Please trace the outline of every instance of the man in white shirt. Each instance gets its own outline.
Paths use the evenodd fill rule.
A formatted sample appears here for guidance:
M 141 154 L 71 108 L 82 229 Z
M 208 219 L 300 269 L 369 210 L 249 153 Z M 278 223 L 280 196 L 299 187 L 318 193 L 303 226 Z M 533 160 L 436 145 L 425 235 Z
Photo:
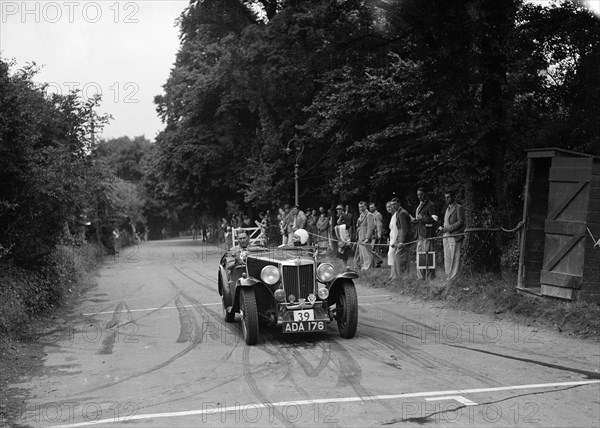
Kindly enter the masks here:
M 388 264 L 391 268 L 389 279 L 396 279 L 394 272 L 394 256 L 395 250 L 394 245 L 396 241 L 398 230 L 396 223 L 396 210 L 393 201 L 386 202 L 386 209 L 392 216 L 389 225 L 390 234 L 389 235 L 388 260 Z

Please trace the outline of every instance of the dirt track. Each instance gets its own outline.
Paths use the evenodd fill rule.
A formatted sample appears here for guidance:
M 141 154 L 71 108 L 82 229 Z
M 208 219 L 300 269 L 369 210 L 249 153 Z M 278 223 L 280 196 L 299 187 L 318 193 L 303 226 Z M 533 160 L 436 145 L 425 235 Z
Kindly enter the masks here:
M 435 426 L 598 426 L 600 415 L 600 352 L 597 343 L 576 340 L 475 314 L 446 310 L 359 285 L 360 318 L 357 336 L 350 340 L 341 339 L 333 323 L 326 334 L 310 336 L 286 335 L 264 328 L 257 347 L 246 347 L 238 324 L 224 324 L 215 281 L 220 249 L 184 240 L 152 241 L 124 251 L 118 259 L 108 259 L 99 273 L 98 284 L 71 313 L 38 333 L 46 354 L 41 373 L 33 373 L 11 387 L 25 389 L 29 397 L 23 405 L 15 397 L 9 405 L 22 407 L 21 424 L 33 426 L 85 426 L 99 423 L 103 426 L 121 426 L 133 421 L 139 426 L 257 425 L 308 426 L 430 425 Z

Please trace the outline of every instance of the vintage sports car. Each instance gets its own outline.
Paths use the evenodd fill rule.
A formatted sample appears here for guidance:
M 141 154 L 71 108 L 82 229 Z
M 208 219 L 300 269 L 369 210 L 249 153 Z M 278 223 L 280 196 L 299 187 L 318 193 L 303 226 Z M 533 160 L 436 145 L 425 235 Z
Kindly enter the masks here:
M 314 249 L 303 247 L 271 248 L 250 247 L 240 252 L 238 262 L 232 265 L 230 251 L 221 258 L 218 275 L 218 290 L 222 298 L 223 313 L 226 322 L 234 322 L 236 313 L 240 314 L 244 340 L 249 345 L 255 345 L 259 337 L 259 324 L 278 326 L 285 333 L 305 333 L 326 331 L 328 325 L 332 320 L 336 320 L 341 337 L 352 338 L 356 334 L 358 319 L 358 304 L 354 281 L 358 276 L 355 272 L 348 270 L 336 274 L 332 265 L 328 263 L 319 263 Z

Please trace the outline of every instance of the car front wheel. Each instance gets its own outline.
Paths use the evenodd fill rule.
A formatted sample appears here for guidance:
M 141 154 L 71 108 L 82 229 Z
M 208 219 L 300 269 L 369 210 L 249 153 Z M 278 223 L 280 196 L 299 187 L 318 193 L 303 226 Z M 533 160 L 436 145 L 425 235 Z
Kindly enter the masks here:
M 358 321 L 358 306 L 356 290 L 354 284 L 350 282 L 345 282 L 342 287 L 342 289 L 337 297 L 336 304 L 336 318 L 339 332 L 341 337 L 346 338 L 350 338 L 354 337 L 357 329 Z
M 241 316 L 243 337 L 247 345 L 254 345 L 258 342 L 259 328 L 258 312 L 254 290 L 250 288 L 242 288 L 240 291 L 240 310 Z

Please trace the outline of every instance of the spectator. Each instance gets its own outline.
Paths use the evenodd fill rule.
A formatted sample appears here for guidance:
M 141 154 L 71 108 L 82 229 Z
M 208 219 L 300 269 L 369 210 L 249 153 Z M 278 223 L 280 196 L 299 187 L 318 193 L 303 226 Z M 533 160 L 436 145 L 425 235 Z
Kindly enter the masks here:
M 372 251 L 377 254 L 381 255 L 381 250 L 383 247 L 379 245 L 382 243 L 383 231 L 383 218 L 382 214 L 378 211 L 374 202 L 369 202 L 369 210 L 373 215 L 375 223 L 375 233 L 376 231 L 375 238 L 374 237 Z
M 392 201 L 394 210 L 396 211 L 395 218 L 396 238 L 392 246 L 394 249 L 394 264 L 393 268 L 394 272 L 393 278 L 398 280 L 404 278 L 409 272 L 409 260 L 408 249 L 405 244 L 409 241 L 410 233 L 410 214 L 402 207 L 398 198 L 394 198 Z
M 337 214 L 336 216 L 335 237 L 337 241 L 337 256 L 341 259 L 347 264 L 348 259 L 350 250 L 350 244 L 351 240 L 350 235 L 350 222 L 349 217 L 344 211 L 344 207 L 341 205 L 337 205 L 336 210 Z
M 318 219 L 316 210 L 309 208 L 306 210 L 307 214 L 306 229 L 309 234 L 308 245 L 317 245 L 317 236 L 318 236 L 316 224 Z
M 429 199 L 425 188 L 421 187 L 417 191 L 417 196 L 420 202 L 416 210 L 415 217 L 412 221 L 416 228 L 416 233 L 418 241 L 416 247 L 417 261 L 420 253 L 426 253 L 422 260 L 426 267 L 422 269 L 417 269 L 417 278 L 422 279 L 435 279 L 435 267 L 429 269 L 429 253 L 434 251 L 433 241 L 428 238 L 434 237 L 436 218 L 433 204 Z
M 458 274 L 461 252 L 462 241 L 464 237 L 465 223 L 465 209 L 455 201 L 455 195 L 453 191 L 447 191 L 445 194 L 445 200 L 447 207 L 445 211 L 443 227 L 439 227 L 443 233 L 444 260 L 445 270 L 448 280 L 453 278 Z M 453 237 L 450 235 L 458 235 Z
M 325 254 L 327 251 L 329 240 L 329 217 L 326 210 L 321 206 L 319 210 L 320 214 L 316 224 L 318 236 L 318 248 L 319 254 Z
M 284 206 L 280 223 L 280 228 L 282 236 L 282 245 L 283 245 L 287 244 L 288 240 L 288 227 L 290 220 L 290 209 L 289 204 L 284 204 Z
M 221 242 L 225 243 L 229 235 L 229 224 L 228 220 L 224 217 L 223 217 L 221 222 L 220 229 L 219 237 Z M 203 241 L 205 238 L 205 234 L 203 230 Z
M 201 230 L 203 243 L 207 241 L 207 231 L 208 227 L 207 223 L 208 221 L 204 216 L 201 220 L 200 228 Z
M 394 245 L 396 241 L 398 231 L 396 223 L 396 210 L 394 204 L 394 200 L 386 202 L 386 209 L 392 216 L 389 224 L 390 234 L 389 232 L 388 260 L 388 264 L 391 268 L 389 279 L 397 279 L 395 275 L 394 268 L 393 264 L 394 264 L 395 249 Z
M 352 241 L 355 242 L 357 239 L 355 225 L 356 225 L 357 217 L 355 213 L 351 210 L 350 205 L 346 205 L 345 208 L 345 213 L 348 219 L 349 234 Z
M 193 241 L 197 241 L 198 239 L 198 228 L 195 221 L 194 221 L 190 227 L 192 234 L 192 239 Z
M 372 214 L 368 211 L 366 202 L 362 201 L 359 204 L 360 215 L 357 222 L 358 244 L 359 247 L 361 270 L 370 270 L 375 264 L 380 265 L 382 259 L 371 251 L 372 244 L 375 234 L 375 222 Z
M 293 235 L 296 230 L 305 228 L 307 218 L 303 211 L 299 209 L 298 205 L 294 205 L 290 211 L 290 213 L 287 230 L 288 234 L 288 243 L 293 242 Z
M 112 240 L 114 255 L 117 256 L 119 255 L 119 241 L 120 235 L 119 231 L 117 227 L 114 227 L 112 233 Z
M 252 223 L 249 215 L 247 214 L 243 214 L 242 227 L 246 228 L 250 228 L 252 225 Z
M 267 237 L 268 223 L 268 219 L 266 213 L 260 211 L 259 216 L 261 220 L 260 221 L 255 221 L 255 223 L 260 229 L 260 233 L 258 237 L 259 242 L 263 246 L 267 246 Z

